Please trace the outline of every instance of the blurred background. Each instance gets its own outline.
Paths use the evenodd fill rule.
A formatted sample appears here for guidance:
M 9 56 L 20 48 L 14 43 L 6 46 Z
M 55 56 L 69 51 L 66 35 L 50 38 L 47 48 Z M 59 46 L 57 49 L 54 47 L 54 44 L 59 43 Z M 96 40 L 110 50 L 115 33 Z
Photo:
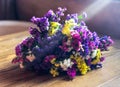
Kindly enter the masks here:
M 57 10 L 58 7 L 65 7 L 68 9 L 66 13 L 76 13 L 80 14 L 85 11 L 88 14 L 88 18 L 85 20 L 89 29 L 92 31 L 95 31 L 101 34 L 105 35 L 103 34 L 111 35 L 112 38 L 120 38 L 120 0 L 0 0 L 0 35 L 4 35 L 12 33 L 20 32 L 26 30 L 28 30 L 28 28 L 31 24 L 30 22 L 30 18 L 33 16 L 41 17 L 42 16 L 50 9 Z

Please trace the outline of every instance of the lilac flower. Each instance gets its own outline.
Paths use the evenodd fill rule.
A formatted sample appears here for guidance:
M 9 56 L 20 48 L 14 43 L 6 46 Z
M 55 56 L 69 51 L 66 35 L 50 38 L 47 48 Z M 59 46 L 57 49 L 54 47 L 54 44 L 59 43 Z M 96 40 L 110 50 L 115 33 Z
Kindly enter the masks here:
M 40 31 L 39 33 L 38 29 L 30 27 L 29 31 L 30 33 L 33 37 L 38 38 L 40 35 Z
M 90 53 L 89 46 L 88 45 L 84 45 L 83 47 L 84 51 L 84 56 L 90 55 L 88 54 Z
M 92 50 L 96 48 L 95 46 L 95 42 L 94 41 L 90 41 L 89 44 L 90 49 Z
M 99 49 L 103 50 L 101 51 L 107 50 L 109 49 L 107 48 L 113 44 L 113 41 L 109 36 L 105 36 L 100 38 Z
M 35 41 L 33 37 L 29 37 L 25 39 L 24 39 L 21 44 L 23 46 L 28 47 L 26 48 L 31 48 Z
M 82 26 L 78 26 L 73 29 L 76 30 L 79 34 L 82 28 Z
M 58 9 L 59 10 L 54 13 L 53 10 L 49 10 L 45 16 L 46 17 L 47 17 L 49 21 L 59 22 L 60 21 L 60 17 L 63 16 L 64 16 L 64 12 L 66 11 L 66 8 L 63 8 L 63 10 L 60 6 Z
M 96 45 L 98 48 L 99 42 L 99 38 L 96 32 L 93 32 L 92 36 L 94 36 L 92 38 L 95 43 L 95 47 Z
M 100 60 L 102 63 L 105 59 L 105 57 L 101 57 Z
M 46 17 L 47 17 L 49 21 L 57 21 L 57 19 L 56 14 L 52 11 L 54 10 L 49 10 L 45 16 Z
M 41 33 L 42 32 L 47 31 L 49 26 L 49 23 L 48 18 L 44 17 L 39 18 L 35 18 L 34 15 L 31 20 L 31 21 L 39 27 Z
M 68 9 L 64 8 L 63 9 L 60 7 L 58 7 L 58 11 L 56 11 L 56 15 L 59 16 L 57 17 L 64 16 L 64 12 Z
M 80 22 L 81 26 L 86 26 L 86 23 L 83 21 Z
M 84 41 L 87 37 L 87 33 L 88 34 L 86 29 L 82 28 L 80 31 L 81 36 Z
M 78 15 L 76 14 L 68 14 L 66 18 L 66 20 L 74 19 L 77 24 L 78 22 Z

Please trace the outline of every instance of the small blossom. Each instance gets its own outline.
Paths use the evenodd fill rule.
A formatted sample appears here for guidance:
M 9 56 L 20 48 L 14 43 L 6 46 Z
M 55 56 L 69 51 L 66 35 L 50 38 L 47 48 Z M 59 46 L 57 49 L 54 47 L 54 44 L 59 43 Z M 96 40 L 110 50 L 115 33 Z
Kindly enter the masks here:
M 76 75 L 76 69 L 74 68 L 69 68 L 67 71 L 67 73 L 70 79 L 73 79 Z
M 51 22 L 50 24 L 50 28 L 48 32 L 50 36 L 54 35 L 57 31 L 59 29 L 60 25 L 58 22 Z
M 65 71 L 69 68 L 71 68 L 74 63 L 70 60 L 72 59 L 66 59 L 62 62 L 60 62 L 60 64 L 61 68 Z
M 44 62 L 48 63 L 49 62 L 53 63 L 56 57 L 55 55 L 48 55 L 50 56 L 46 56 L 44 60 Z
M 92 64 L 96 64 L 100 62 L 101 54 L 101 53 L 100 49 L 97 49 L 96 57 L 95 58 L 91 63 Z
M 91 58 L 95 58 L 97 53 L 97 49 L 93 50 L 92 50 L 91 54 Z
M 68 36 L 70 36 L 71 31 L 69 30 L 71 30 L 77 25 L 73 19 L 71 19 L 67 21 L 66 20 L 64 26 L 62 30 L 62 33 Z
M 59 74 L 59 73 L 56 68 L 51 68 L 50 72 L 53 76 L 54 77 L 58 76 Z
M 18 44 L 15 48 L 16 55 L 19 57 L 22 57 L 22 48 L 21 44 Z

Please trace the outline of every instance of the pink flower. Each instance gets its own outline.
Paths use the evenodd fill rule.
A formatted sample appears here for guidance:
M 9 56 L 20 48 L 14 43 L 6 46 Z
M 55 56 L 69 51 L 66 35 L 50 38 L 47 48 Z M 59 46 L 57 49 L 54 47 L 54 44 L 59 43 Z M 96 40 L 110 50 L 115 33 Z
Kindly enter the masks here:
M 75 50 L 79 51 L 80 49 L 81 41 L 80 43 L 81 39 L 80 35 L 77 30 L 75 30 L 71 32 L 72 38 L 72 46 Z
M 72 41 L 72 47 L 77 51 L 81 50 L 80 49 L 81 42 L 79 40 L 75 39 L 73 40 Z
M 23 56 L 22 55 L 22 49 L 21 44 L 18 44 L 15 48 L 16 55 L 19 57 Z
M 71 32 L 71 35 L 73 39 L 81 40 L 81 38 L 79 32 L 76 30 L 75 30 Z

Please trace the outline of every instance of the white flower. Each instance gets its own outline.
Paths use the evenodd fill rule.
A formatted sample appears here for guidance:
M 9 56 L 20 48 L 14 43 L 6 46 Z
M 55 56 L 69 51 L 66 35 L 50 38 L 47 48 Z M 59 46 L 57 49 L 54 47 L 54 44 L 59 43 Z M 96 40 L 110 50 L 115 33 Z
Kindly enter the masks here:
M 97 48 L 95 51 L 94 49 L 91 53 L 91 58 L 95 58 L 97 53 Z
M 60 64 L 61 68 L 65 71 L 69 68 L 71 68 L 74 63 L 70 60 L 72 59 L 66 59 L 62 62 L 60 62 Z

